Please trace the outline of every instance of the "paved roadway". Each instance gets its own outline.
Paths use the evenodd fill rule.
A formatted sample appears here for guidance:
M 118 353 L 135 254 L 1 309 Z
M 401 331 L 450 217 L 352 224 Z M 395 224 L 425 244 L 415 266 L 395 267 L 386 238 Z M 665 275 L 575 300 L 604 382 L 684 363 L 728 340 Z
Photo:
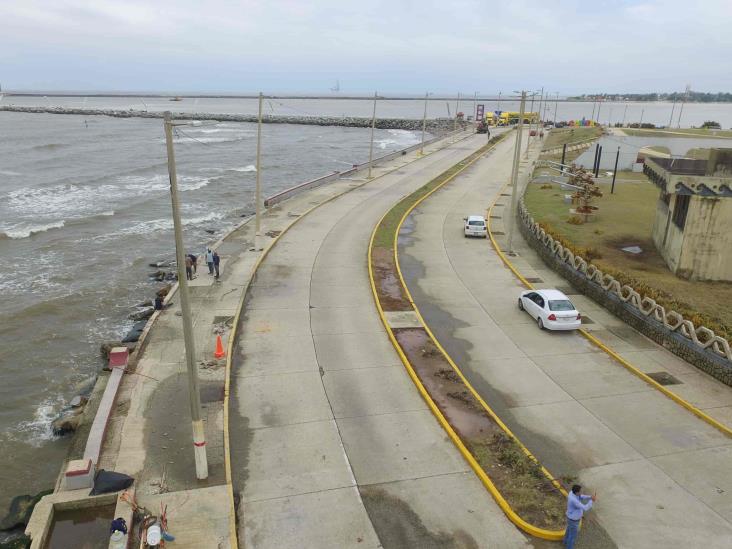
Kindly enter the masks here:
M 370 234 L 377 221 L 393 204 L 485 143 L 485 135 L 474 136 L 381 177 L 314 210 L 283 236 L 263 263 L 249 292 L 234 361 L 230 429 L 234 486 L 239 500 L 239 541 L 247 548 L 457 548 L 512 548 L 530 546 L 526 539 L 504 516 L 419 397 L 391 345 L 376 312 L 368 280 L 366 257 Z
M 589 528 L 579 536 L 583 547 L 731 547 L 732 531 L 732 440 L 702 421 L 622 368 L 578 334 L 540 332 L 532 319 L 517 309 L 517 297 L 523 286 L 503 264 L 488 241 L 467 239 L 462 234 L 462 217 L 471 214 L 483 214 L 509 177 L 513 140 L 501 143 L 494 154 L 477 163 L 423 203 L 410 218 L 409 235 L 401 238 L 400 262 L 412 295 L 434 333 L 489 404 L 555 475 L 576 474 L 582 483 L 598 491 L 599 501 L 593 514 L 600 528 Z M 630 328 L 585 297 L 570 296 L 593 322 L 586 327 L 645 372 L 669 371 L 683 383 L 669 387 L 721 420 L 729 419 L 732 389 L 701 373 Z M 514 242 L 518 257 L 512 258 L 523 275 L 539 279 L 538 287 L 557 287 L 574 294 L 566 282 L 547 268 L 516 231 Z M 494 209 L 496 230 L 503 232 L 502 220 L 509 198 L 501 197 L 502 205 Z

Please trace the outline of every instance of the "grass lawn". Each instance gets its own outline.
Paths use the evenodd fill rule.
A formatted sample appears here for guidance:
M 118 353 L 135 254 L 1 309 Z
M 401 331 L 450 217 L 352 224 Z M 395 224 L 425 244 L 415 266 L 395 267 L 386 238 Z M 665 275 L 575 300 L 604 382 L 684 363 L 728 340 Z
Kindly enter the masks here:
M 551 130 L 545 140 L 543 147 L 545 149 L 550 149 L 563 146 L 566 143 L 571 143 L 583 141 L 599 137 L 604 130 L 600 127 L 566 127 Z
M 648 136 L 667 137 L 681 134 L 688 137 L 721 138 L 732 138 L 732 130 L 720 130 L 697 128 L 644 129 L 634 128 L 619 128 L 621 131 L 630 136 Z
M 594 219 L 585 224 L 575 225 L 568 223 L 570 205 L 564 203 L 563 196 L 572 192 L 560 190 L 559 184 L 552 184 L 550 188 L 542 189 L 540 184 L 530 184 L 525 195 L 525 203 L 535 220 L 551 233 L 564 239 L 586 259 L 593 255 L 592 260 L 600 269 L 633 286 L 643 295 L 648 295 L 664 306 L 672 308 L 697 324 L 701 322 L 722 336 L 732 340 L 732 309 L 728 305 L 732 299 L 732 284 L 720 282 L 693 282 L 679 278 L 669 271 L 653 243 L 651 234 L 659 190 L 647 181 L 629 178 L 620 184 L 616 183 L 615 194 L 610 195 L 610 183 L 599 183 L 604 195 L 593 203 L 600 208 Z M 638 245 L 644 252 L 636 255 L 624 252 L 620 248 Z

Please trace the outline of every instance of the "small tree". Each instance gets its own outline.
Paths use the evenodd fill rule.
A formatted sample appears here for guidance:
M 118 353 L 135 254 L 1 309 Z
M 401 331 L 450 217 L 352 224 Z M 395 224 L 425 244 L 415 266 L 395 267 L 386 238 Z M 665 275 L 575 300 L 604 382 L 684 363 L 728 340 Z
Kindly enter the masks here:
M 701 126 L 701 128 L 712 129 L 721 129 L 721 124 L 715 121 L 705 121 Z

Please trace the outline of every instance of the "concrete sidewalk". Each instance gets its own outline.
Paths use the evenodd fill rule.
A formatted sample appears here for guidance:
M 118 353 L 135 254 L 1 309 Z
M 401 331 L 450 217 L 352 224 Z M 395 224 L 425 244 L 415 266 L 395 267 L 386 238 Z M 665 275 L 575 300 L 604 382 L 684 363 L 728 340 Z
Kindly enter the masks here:
M 247 548 L 426 548 L 521 547 L 527 545 L 525 538 L 504 516 L 446 436 L 414 388 L 387 337 L 374 306 L 368 278 L 366 255 L 370 234 L 377 221 L 394 203 L 485 143 L 485 136 L 476 136 L 365 185 L 315 210 L 282 237 L 261 266 L 249 292 L 237 348 L 232 395 L 231 437 L 234 484 L 241 501 L 239 511 L 239 538 Z
M 193 324 L 207 443 L 209 479 L 197 482 L 195 474 L 180 305 L 177 293 L 171 297 L 172 304 L 156 317 L 138 355 L 134 375 L 125 376 L 107 432 L 99 467 L 128 474 L 136 478 L 135 489 L 138 502 L 155 513 L 167 503 L 171 531 L 176 537 L 176 546 L 189 548 L 214 547 L 225 548 L 235 546 L 234 515 L 225 471 L 223 406 L 226 359 L 214 359 L 216 333 L 222 334 L 225 346 L 243 294 L 250 282 L 254 266 L 262 252 L 250 251 L 254 244 L 253 223 L 245 223 L 225 237 L 217 246 L 221 259 L 221 278 L 217 281 L 208 274 L 206 265 L 199 265 L 197 276 L 189 285 L 193 316 Z M 350 191 L 365 181 L 352 178 L 340 180 L 307 192 L 267 211 L 263 218 L 263 243 L 266 250 L 277 235 L 313 206 Z M 374 167 L 375 176 L 399 169 L 418 158 L 415 152 Z M 453 139 L 428 146 L 425 152 L 431 153 L 450 143 Z
M 732 535 L 732 440 L 640 380 L 578 334 L 541 332 L 528 315 L 517 310 L 517 298 L 523 287 L 502 262 L 488 241 L 464 239 L 461 219 L 468 214 L 483 214 L 510 176 L 512 144 L 510 139 L 423 203 L 411 216 L 415 228 L 400 247 L 400 262 L 412 295 L 434 333 L 488 403 L 553 474 L 577 476 L 581 483 L 598 492 L 599 502 L 591 514 L 602 528 L 585 530 L 577 547 L 728 547 Z M 695 404 L 718 407 L 718 418 L 728 414 L 732 390 L 683 362 L 580 295 L 576 295 L 566 281 L 548 269 L 516 231 L 513 244 L 518 257 L 510 257 L 520 271 L 539 287 L 558 287 L 567 293 L 592 323 L 585 327 L 644 371 L 668 371 L 684 382 L 671 388 Z M 505 247 L 504 223 L 511 197 L 502 194 L 491 221 L 501 243 Z

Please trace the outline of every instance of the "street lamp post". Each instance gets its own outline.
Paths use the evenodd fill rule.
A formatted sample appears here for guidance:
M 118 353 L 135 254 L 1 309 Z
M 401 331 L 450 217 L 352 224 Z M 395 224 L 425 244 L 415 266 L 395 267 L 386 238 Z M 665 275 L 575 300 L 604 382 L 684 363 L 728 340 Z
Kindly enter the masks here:
M 183 243 L 181 217 L 178 196 L 176 168 L 172 132 L 173 123 L 171 112 L 167 111 L 164 114 L 164 126 L 166 141 L 169 177 L 172 208 L 179 290 L 182 314 L 185 353 L 187 368 L 189 400 L 192 425 L 195 466 L 197 479 L 202 480 L 208 478 L 208 469 L 204 426 L 201 415 L 201 406 L 197 366 L 192 324 L 185 263 L 185 251 Z
M 508 238 L 507 239 L 507 251 L 511 253 L 513 252 L 512 244 L 514 231 L 518 194 L 518 176 L 523 125 L 523 120 L 525 109 L 525 105 L 527 92 L 522 90 L 521 94 L 520 115 L 517 131 L 511 178 L 512 189 L 511 196 L 511 206 L 509 215 L 507 221 Z
M 420 150 L 420 155 L 424 154 L 424 148 L 426 128 L 426 123 L 427 111 L 429 92 L 425 93 L 424 109 L 422 125 L 422 138 Z
M 372 179 L 372 169 L 373 153 L 374 135 L 376 115 L 376 111 L 377 91 L 374 95 L 373 109 L 371 129 L 370 143 L 369 156 L 368 179 Z

